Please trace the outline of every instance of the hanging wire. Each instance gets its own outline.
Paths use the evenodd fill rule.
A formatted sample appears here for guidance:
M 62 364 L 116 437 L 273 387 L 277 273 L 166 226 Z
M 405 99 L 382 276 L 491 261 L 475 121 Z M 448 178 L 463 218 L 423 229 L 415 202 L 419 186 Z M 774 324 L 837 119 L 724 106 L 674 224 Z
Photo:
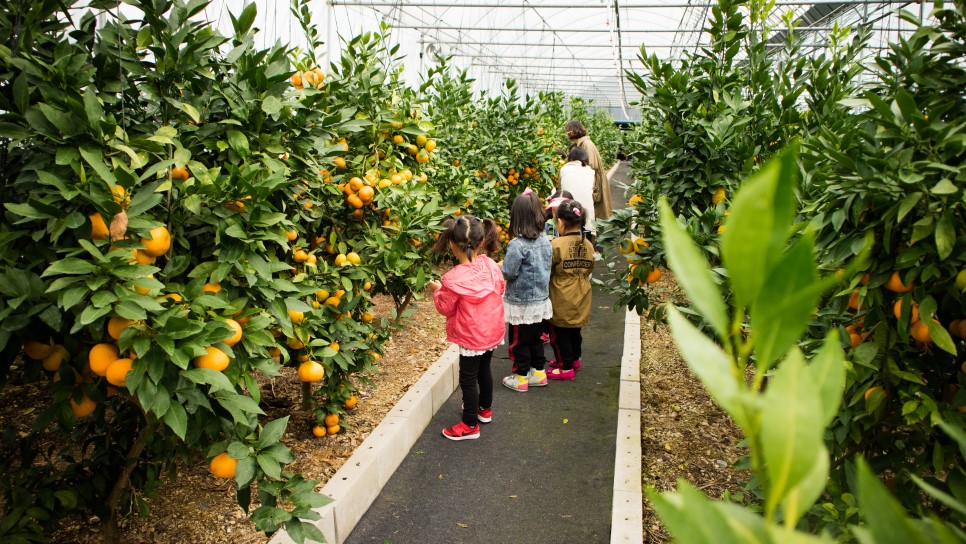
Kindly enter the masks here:
M 120 97 L 121 107 L 121 125 L 125 143 L 128 141 L 126 114 L 125 86 L 126 78 L 123 68 L 123 59 L 121 31 L 120 2 L 115 4 L 115 20 L 116 35 L 118 46 L 118 63 L 119 77 L 121 81 L 121 93 Z

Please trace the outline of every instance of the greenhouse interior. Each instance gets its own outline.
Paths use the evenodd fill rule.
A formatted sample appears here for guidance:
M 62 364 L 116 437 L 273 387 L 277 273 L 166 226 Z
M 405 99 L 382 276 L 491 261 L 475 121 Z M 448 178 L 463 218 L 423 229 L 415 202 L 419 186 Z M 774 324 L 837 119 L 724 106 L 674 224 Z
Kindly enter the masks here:
M 752 0 L 253 0 L 10 0 L 0 4 L 0 458 L 0 542 L 153 543 L 747 543 L 966 543 L 966 2 Z

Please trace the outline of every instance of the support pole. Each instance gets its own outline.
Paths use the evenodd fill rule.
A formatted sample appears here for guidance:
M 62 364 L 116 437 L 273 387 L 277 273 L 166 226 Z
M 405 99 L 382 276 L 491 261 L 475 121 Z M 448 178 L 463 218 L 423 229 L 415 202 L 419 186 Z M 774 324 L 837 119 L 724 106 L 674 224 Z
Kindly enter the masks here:
M 326 51 L 326 58 L 327 62 L 330 66 L 338 62 L 339 56 L 340 46 L 338 42 L 338 32 L 335 26 L 335 2 L 332 0 L 328 0 L 326 4 L 327 26 Z

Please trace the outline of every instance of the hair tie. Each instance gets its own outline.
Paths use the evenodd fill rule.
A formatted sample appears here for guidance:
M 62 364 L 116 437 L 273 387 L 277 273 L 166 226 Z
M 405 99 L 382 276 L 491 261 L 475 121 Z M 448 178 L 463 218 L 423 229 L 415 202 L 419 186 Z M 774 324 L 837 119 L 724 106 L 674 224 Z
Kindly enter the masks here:
M 581 212 L 579 208 L 573 208 L 573 213 L 578 217 L 582 216 L 581 215 Z
M 523 191 L 522 195 L 528 196 L 527 195 L 533 194 L 533 190 L 529 187 L 528 187 Z

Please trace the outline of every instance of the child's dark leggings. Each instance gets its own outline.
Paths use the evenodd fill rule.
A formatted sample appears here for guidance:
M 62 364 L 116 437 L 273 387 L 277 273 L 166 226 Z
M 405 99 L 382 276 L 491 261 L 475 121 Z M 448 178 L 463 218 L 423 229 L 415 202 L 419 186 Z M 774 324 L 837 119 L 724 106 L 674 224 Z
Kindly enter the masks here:
M 472 428 L 478 424 L 477 411 L 478 407 L 490 408 L 493 400 L 493 380 L 491 370 L 491 361 L 493 350 L 490 350 L 481 355 L 475 356 L 468 356 L 460 355 L 459 362 L 459 382 L 463 395 L 463 406 L 462 421 Z
M 545 367 L 546 363 L 543 344 L 539 337 L 545 330 L 544 321 L 538 323 L 514 325 L 508 325 L 509 344 L 508 349 L 510 360 L 516 368 L 515 374 L 526 376 L 531 368 L 542 371 Z
M 550 341 L 556 359 L 561 363 L 564 370 L 570 370 L 574 367 L 574 362 L 580 358 L 582 354 L 582 341 L 581 328 L 569 328 L 561 327 L 551 324 Z

